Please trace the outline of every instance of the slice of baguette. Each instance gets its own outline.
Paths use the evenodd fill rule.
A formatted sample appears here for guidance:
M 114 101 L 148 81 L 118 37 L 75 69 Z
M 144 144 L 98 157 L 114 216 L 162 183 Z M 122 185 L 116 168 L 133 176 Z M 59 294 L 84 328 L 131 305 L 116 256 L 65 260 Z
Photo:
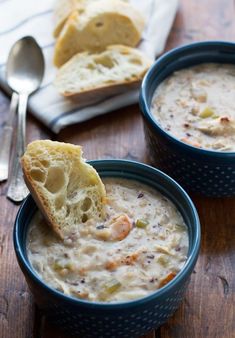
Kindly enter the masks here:
M 78 15 L 82 15 L 85 11 L 86 8 L 89 3 L 96 1 L 101 1 L 99 0 L 57 0 L 55 4 L 54 14 L 55 28 L 53 34 L 55 38 L 57 38 L 63 28 L 66 21 L 72 12 L 77 11 Z M 127 2 L 130 0 L 120 0 L 123 1 Z
M 117 44 L 121 44 L 133 47 L 139 43 L 144 27 L 144 20 L 141 13 L 130 4 L 120 0 L 102 0 L 98 1 L 89 1 L 82 15 L 76 10 L 71 14 L 59 36 L 55 46 L 54 58 L 54 62 L 57 67 L 60 67 L 74 55 L 79 52 L 86 51 L 100 51 L 105 49 L 108 45 Z
M 91 218 L 99 220 L 104 217 L 103 204 L 106 195 L 104 186 L 96 170 L 90 165 L 86 163 L 82 157 L 82 150 L 80 146 L 65 143 L 55 142 L 48 140 L 43 140 L 39 141 L 35 141 L 29 144 L 25 153 L 21 160 L 25 181 L 35 201 L 45 217 L 48 223 L 59 237 L 63 238 L 71 232 L 74 227 L 78 224 L 84 223 Z
M 64 65 L 59 69 L 55 81 L 55 85 L 59 93 L 67 97 L 78 99 L 80 103 L 90 103 L 96 100 L 100 100 L 104 97 L 122 92 L 127 89 L 138 87 L 144 75 L 152 63 L 143 53 L 136 49 L 120 45 L 108 46 L 105 51 L 95 54 L 89 54 L 88 52 L 78 53 Z

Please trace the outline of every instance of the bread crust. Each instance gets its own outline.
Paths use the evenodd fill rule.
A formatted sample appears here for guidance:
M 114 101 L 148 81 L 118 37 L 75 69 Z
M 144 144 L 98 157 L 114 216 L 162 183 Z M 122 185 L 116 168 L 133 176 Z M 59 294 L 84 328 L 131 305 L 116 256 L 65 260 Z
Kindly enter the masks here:
M 55 5 L 54 14 L 55 27 L 53 33 L 54 37 L 57 38 L 61 32 L 68 18 L 72 12 L 80 7 L 84 1 L 74 0 L 57 0 Z M 80 1 L 81 3 L 79 7 L 79 5 Z
M 69 99 L 78 104 L 80 108 L 87 106 L 88 104 L 90 105 L 101 102 L 104 100 L 120 94 L 122 94 L 127 91 L 136 89 L 140 88 L 141 80 L 127 84 L 123 84 L 121 83 L 102 87 L 86 91 L 84 91 L 80 93 L 62 93 L 62 95 L 68 99 Z
M 40 174 L 40 170 L 46 172 L 46 169 L 41 166 L 40 161 L 46 158 L 49 162 L 49 165 L 47 173 L 47 178 L 50 167 L 50 160 L 53 168 L 53 155 L 55 157 L 61 146 L 63 152 L 61 158 L 66 154 L 66 151 L 70 152 L 68 159 L 72 156 L 75 160 L 75 164 L 80 163 L 82 167 L 77 169 L 81 169 L 85 184 L 91 182 L 97 190 L 97 196 L 99 196 L 99 208 L 103 211 L 103 206 L 101 204 L 105 198 L 106 194 L 104 186 L 98 174 L 93 167 L 86 163 L 82 158 L 82 147 L 69 144 L 47 140 L 42 140 L 40 141 L 35 141 L 28 145 L 27 149 L 21 160 L 21 163 L 25 181 L 38 207 L 43 214 L 48 224 L 58 236 L 62 239 L 65 237 L 65 227 L 63 227 L 63 223 L 65 220 L 58 218 L 58 216 L 53 208 L 55 202 L 49 200 L 46 188 L 46 174 L 44 182 L 40 182 L 40 176 L 38 182 L 33 175 L 33 171 L 37 170 Z M 79 183 L 77 186 L 78 191 L 76 190 L 69 193 L 77 194 L 81 191 L 79 189 L 84 189 L 85 193 L 86 186 L 79 188 Z M 51 157 L 49 160 L 46 152 L 45 157 L 42 152 L 46 150 Z M 65 183 L 68 187 L 70 176 Z M 64 173 L 67 170 L 64 164 Z M 86 193 L 82 198 L 86 198 Z M 67 202 L 65 198 L 64 205 Z M 60 188 L 64 189 L 64 185 Z M 65 206 L 61 204 L 61 208 Z M 75 226 L 71 223 L 71 227 Z

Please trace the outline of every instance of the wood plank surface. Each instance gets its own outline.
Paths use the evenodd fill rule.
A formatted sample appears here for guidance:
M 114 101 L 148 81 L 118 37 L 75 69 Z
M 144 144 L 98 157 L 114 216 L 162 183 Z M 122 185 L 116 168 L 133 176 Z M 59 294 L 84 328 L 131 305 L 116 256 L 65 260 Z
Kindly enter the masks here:
M 149 334 L 146 338 L 205 338 L 209 337 L 218 338 L 235 338 L 235 332 L 235 198 L 225 199 L 211 199 L 192 196 L 198 210 L 202 227 L 202 242 L 200 256 L 194 272 L 184 301 L 179 309 L 168 322 L 155 332 Z M 18 207 L 6 199 L 7 184 L 3 182 L 0 186 L 0 338 L 66 338 L 63 333 L 52 327 L 41 317 L 35 306 L 22 274 L 17 264 L 13 249 L 12 238 L 12 229 Z M 82 144 L 87 159 L 108 158 L 128 158 L 148 163 L 146 152 L 143 128 L 138 106 L 134 105 L 114 112 L 79 125 L 75 125 L 65 129 L 58 135 L 53 134 L 30 115 L 27 124 L 27 141 L 42 138 L 50 138 L 56 140 Z M 166 50 L 182 44 L 202 40 L 222 39 L 231 41 L 235 41 L 235 13 L 233 0 L 180 0 L 180 5 L 173 28 L 169 37 Z M 10 100 L 0 91 L 0 131 L 6 120 Z M 161 29 L 156 24 L 156 30 Z

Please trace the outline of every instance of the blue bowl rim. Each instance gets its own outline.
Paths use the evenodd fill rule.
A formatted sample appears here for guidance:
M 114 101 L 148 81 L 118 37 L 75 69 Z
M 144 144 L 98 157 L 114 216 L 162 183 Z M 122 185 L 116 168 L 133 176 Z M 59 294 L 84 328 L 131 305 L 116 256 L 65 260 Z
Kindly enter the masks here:
M 235 151 L 221 152 L 221 151 L 198 148 L 191 145 L 185 143 L 181 141 L 169 133 L 160 126 L 157 121 L 153 118 L 147 103 L 147 87 L 149 79 L 154 74 L 156 69 L 161 68 L 162 63 L 170 57 L 177 56 L 183 52 L 190 50 L 198 46 L 198 48 L 207 46 L 210 47 L 217 47 L 221 46 L 230 47 L 234 48 L 235 53 L 235 43 L 223 41 L 215 40 L 213 41 L 204 41 L 187 44 L 175 48 L 165 53 L 156 60 L 150 68 L 146 74 L 142 82 L 140 91 L 139 100 L 141 111 L 142 113 L 147 119 L 154 128 L 155 130 L 174 143 L 178 146 L 195 153 L 199 154 L 213 157 L 226 158 L 235 158 Z
M 197 259 L 199 253 L 201 237 L 201 230 L 199 217 L 196 209 L 190 197 L 180 185 L 172 178 L 158 169 L 148 165 L 136 161 L 120 159 L 104 159 L 102 160 L 97 160 L 87 161 L 89 164 L 94 165 L 105 163 L 115 163 L 123 165 L 129 164 L 133 166 L 138 166 L 144 169 L 154 171 L 158 175 L 171 182 L 171 184 L 175 186 L 186 199 L 194 217 L 196 227 L 195 230 L 195 240 L 192 246 L 191 252 L 188 257 L 186 263 L 174 279 L 161 288 L 142 298 L 129 301 L 125 301 L 109 303 L 103 302 L 93 302 L 72 297 L 64 294 L 52 288 L 42 281 L 33 269 L 26 258 L 20 245 L 19 234 L 19 219 L 21 213 L 30 199 L 33 199 L 30 193 L 21 205 L 17 213 L 13 231 L 13 240 L 15 252 L 18 259 L 23 265 L 30 277 L 45 290 L 50 293 L 58 299 L 66 301 L 74 305 L 80 305 L 87 308 L 96 308 L 102 310 L 106 310 L 130 308 L 147 303 L 157 297 L 161 297 L 168 292 L 175 283 L 179 283 L 183 280 L 190 270 L 192 265 Z

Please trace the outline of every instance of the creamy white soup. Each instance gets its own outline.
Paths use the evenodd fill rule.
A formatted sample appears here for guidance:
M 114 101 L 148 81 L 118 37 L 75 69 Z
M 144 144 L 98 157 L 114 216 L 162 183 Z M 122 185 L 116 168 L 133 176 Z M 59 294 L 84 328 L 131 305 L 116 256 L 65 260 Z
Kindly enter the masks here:
M 218 64 L 208 63 L 177 71 L 163 81 L 156 90 L 151 105 L 151 111 L 158 123 L 168 132 L 180 140 L 193 146 L 208 149 L 219 151 L 235 151 L 235 66 L 227 64 Z
M 58 239 L 46 224 L 41 215 L 37 213 L 30 223 L 27 240 L 27 252 L 30 263 L 41 278 L 50 286 L 68 295 L 93 301 L 102 301 L 109 302 L 130 300 L 143 297 L 160 288 L 173 279 L 182 268 L 187 258 L 188 246 L 188 234 L 187 227 L 180 213 L 170 200 L 160 193 L 149 187 L 135 181 L 115 178 L 105 178 L 103 181 L 107 190 L 106 217 L 104 221 L 98 224 L 94 221 L 90 220 L 85 223 L 77 224 L 68 236 L 63 240 Z

